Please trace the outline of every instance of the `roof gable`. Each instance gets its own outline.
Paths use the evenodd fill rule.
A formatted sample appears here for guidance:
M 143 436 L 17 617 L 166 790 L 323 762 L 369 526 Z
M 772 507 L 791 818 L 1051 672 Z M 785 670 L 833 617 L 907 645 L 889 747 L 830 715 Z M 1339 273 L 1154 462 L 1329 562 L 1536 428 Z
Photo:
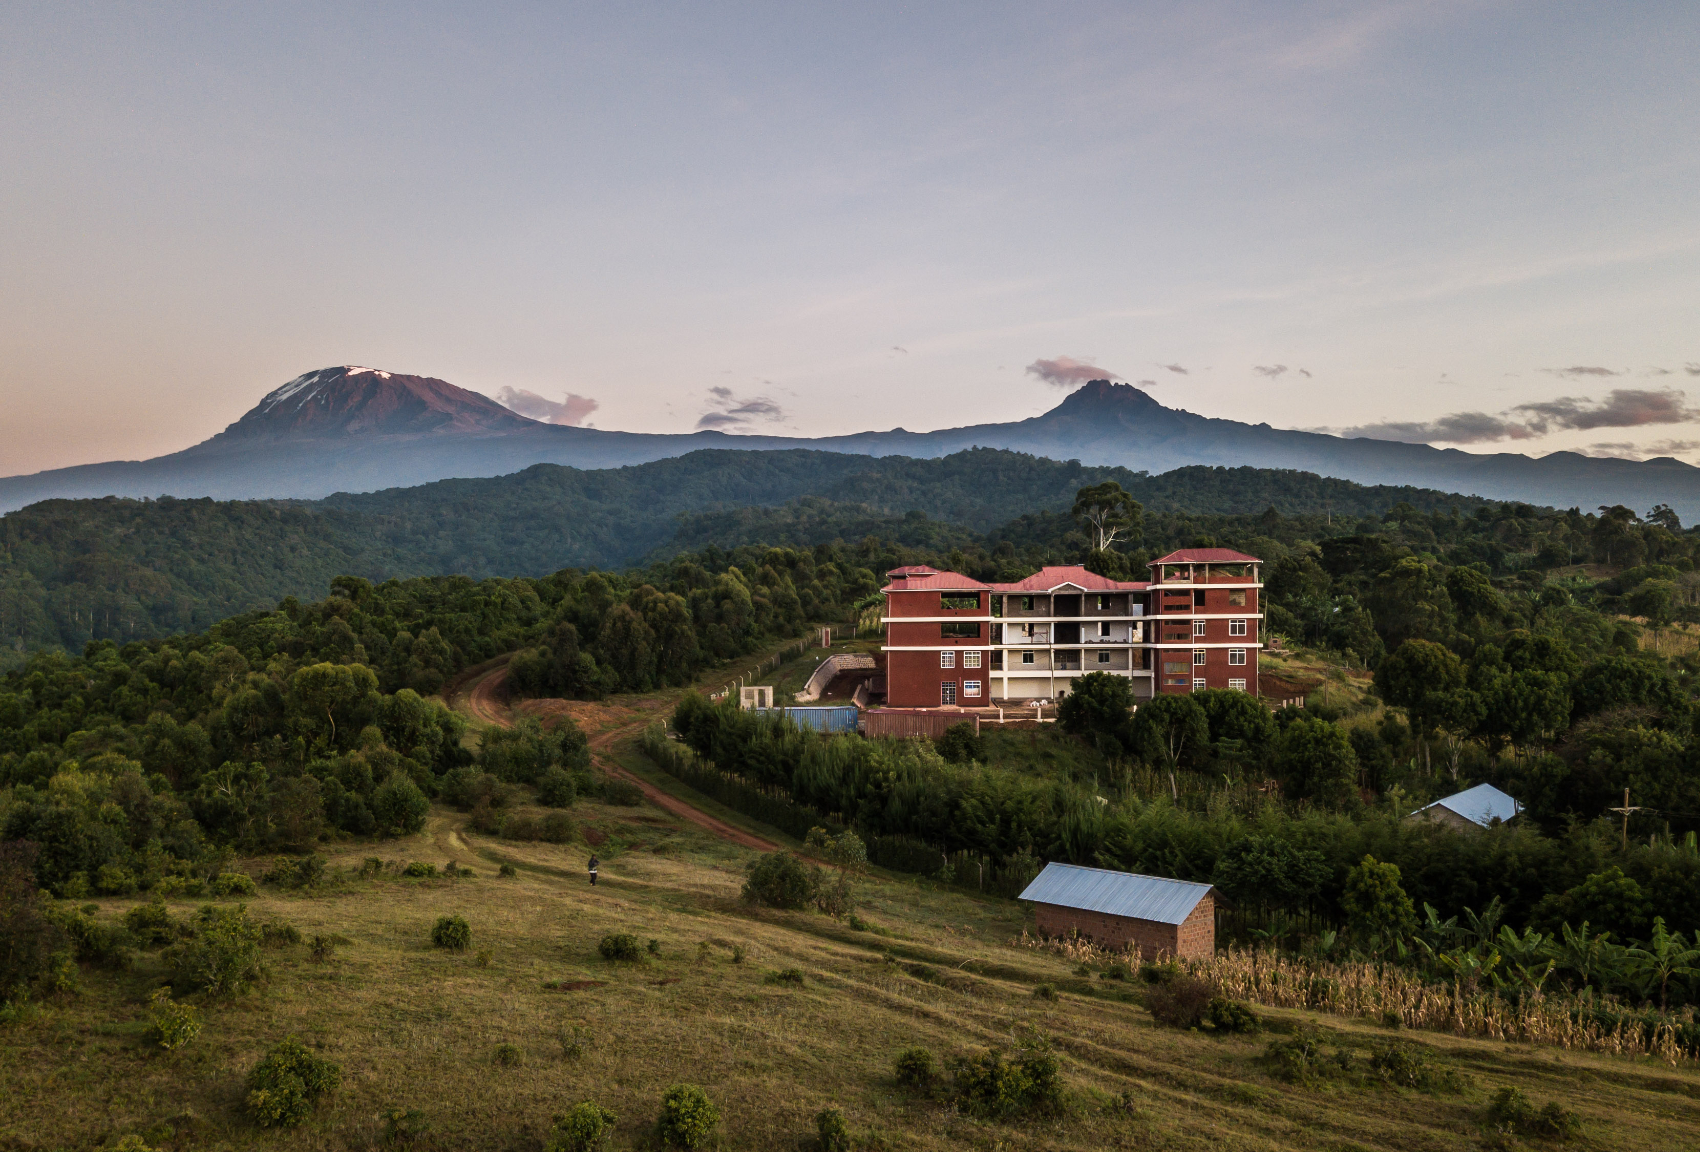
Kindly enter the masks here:
M 1514 798 L 1489 784 L 1484 783 L 1436 801 L 1417 810 L 1421 812 L 1436 807 L 1444 808 L 1463 818 L 1483 827 L 1491 826 L 1494 820 L 1508 821 L 1520 813 L 1522 807 Z
M 1149 582 L 1116 581 L 1091 572 L 1080 565 L 1067 566 L 1047 566 L 1023 580 L 1012 583 L 996 583 L 989 586 L 994 592 L 1047 593 L 1066 587 L 1083 592 L 1143 591 L 1149 588 Z
M 1054 863 L 1049 863 L 1021 894 L 1019 899 L 1169 924 L 1182 924 L 1202 899 L 1212 890 L 1211 885 L 1109 870 Z
M 1262 563 L 1259 558 L 1230 549 L 1218 548 L 1189 548 L 1178 550 L 1149 562 L 1150 567 L 1165 564 L 1211 564 Z
M 923 567 L 918 568 L 894 570 L 890 575 L 893 579 L 882 591 L 889 593 L 895 591 L 984 591 L 990 586 L 959 573 L 947 571 L 939 571 Z

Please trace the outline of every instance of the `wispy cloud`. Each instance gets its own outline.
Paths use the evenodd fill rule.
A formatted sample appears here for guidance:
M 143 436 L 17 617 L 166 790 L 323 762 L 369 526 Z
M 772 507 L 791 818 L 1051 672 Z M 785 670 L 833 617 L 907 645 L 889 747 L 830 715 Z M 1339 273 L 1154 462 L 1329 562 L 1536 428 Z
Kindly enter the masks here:
M 1184 375 L 1190 375 L 1189 370 L 1178 363 L 1162 365 L 1168 372 Z
M 599 402 L 593 398 L 567 393 L 563 401 L 558 403 L 528 390 L 503 387 L 495 398 L 504 406 L 521 415 L 548 423 L 570 426 L 580 426 L 587 417 L 599 408 Z
M 709 388 L 709 409 L 697 421 L 698 429 L 720 429 L 744 427 L 759 421 L 781 423 L 787 419 L 787 414 L 777 402 L 766 396 L 738 398 L 731 389 L 723 386 Z
M 1690 363 L 1685 364 L 1684 371 L 1691 376 L 1700 376 L 1700 363 Z
M 1026 367 L 1025 372 L 1038 378 L 1048 384 L 1059 387 L 1071 387 L 1095 379 L 1121 379 L 1120 375 L 1095 365 L 1088 361 L 1064 355 L 1051 359 L 1039 359 Z
M 1665 456 L 1672 457 L 1693 452 L 1700 447 L 1700 440 L 1672 440 L 1668 439 L 1645 445 L 1640 445 L 1626 441 L 1592 443 L 1588 447 L 1590 454 L 1636 460 Z
M 1589 366 L 1578 365 L 1562 368 L 1548 368 L 1539 370 L 1548 374 L 1564 378 L 1597 377 L 1613 377 L 1626 374 L 1627 370 L 1620 371 L 1601 366 Z
M 1289 371 L 1288 367 L 1280 364 L 1268 366 L 1254 366 L 1253 371 L 1269 379 L 1275 379 Z
M 1476 411 L 1452 413 L 1427 422 L 1382 422 L 1338 430 L 1338 435 L 1419 443 L 1473 444 L 1507 440 L 1526 440 L 1558 430 L 1584 430 L 1678 424 L 1700 421 L 1700 409 L 1688 407 L 1686 394 L 1676 389 L 1613 389 L 1602 402 L 1582 397 L 1566 397 L 1517 405 L 1497 415 Z M 1592 446 L 1597 448 L 1626 447 L 1615 442 Z M 1667 440 L 1670 445 L 1687 443 Z M 1688 449 L 1670 448 L 1672 452 Z

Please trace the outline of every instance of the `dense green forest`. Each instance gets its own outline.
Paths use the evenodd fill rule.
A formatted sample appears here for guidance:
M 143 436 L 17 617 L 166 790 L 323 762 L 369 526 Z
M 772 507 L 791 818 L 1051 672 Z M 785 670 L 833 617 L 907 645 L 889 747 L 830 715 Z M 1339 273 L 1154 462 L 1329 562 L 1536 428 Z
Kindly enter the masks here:
M 1296 472 L 1191 468 L 1156 476 L 991 450 L 974 450 L 935 460 L 869 457 L 798 450 L 766 452 L 715 450 L 628 468 L 588 471 L 545 464 L 495 479 L 457 480 L 313 502 L 220 502 L 204 499 L 46 501 L 0 518 L 0 668 L 37 648 L 56 646 L 75 653 L 91 638 L 124 643 L 201 630 L 233 614 L 271 607 L 287 596 L 316 597 L 337 574 L 373 580 L 441 575 L 540 577 L 567 567 L 618 569 L 712 546 L 780 545 L 798 548 L 868 537 L 947 554 L 1020 515 L 1065 510 L 1081 485 L 1116 479 L 1154 512 L 1176 515 L 1175 532 L 1187 532 L 1187 517 L 1208 508 L 1229 514 L 1259 513 L 1272 506 L 1287 514 L 1317 514 L 1330 534 L 1403 501 L 1419 509 L 1481 508 L 1481 501 L 1410 488 L 1371 488 Z M 1032 526 L 1013 527 L 1044 555 L 1073 546 L 1051 526 L 1036 534 Z

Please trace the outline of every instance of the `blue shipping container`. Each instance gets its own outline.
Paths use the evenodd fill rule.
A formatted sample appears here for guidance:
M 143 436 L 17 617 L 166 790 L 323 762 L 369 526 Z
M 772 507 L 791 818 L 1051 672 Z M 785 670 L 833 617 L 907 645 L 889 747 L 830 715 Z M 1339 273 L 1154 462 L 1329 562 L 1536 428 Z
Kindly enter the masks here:
M 776 715 L 781 714 L 799 726 L 823 732 L 854 732 L 858 730 L 859 710 L 851 705 L 830 707 L 791 707 L 780 709 L 760 709 L 754 710 L 764 715 Z

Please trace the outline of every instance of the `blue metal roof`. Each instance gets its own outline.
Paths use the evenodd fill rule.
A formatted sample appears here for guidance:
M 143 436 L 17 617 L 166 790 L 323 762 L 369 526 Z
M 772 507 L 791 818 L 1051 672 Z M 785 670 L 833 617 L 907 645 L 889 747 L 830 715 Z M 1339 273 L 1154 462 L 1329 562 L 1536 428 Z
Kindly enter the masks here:
M 1521 811 L 1521 805 L 1512 797 L 1488 784 L 1481 784 L 1464 791 L 1436 801 L 1416 811 L 1421 812 L 1437 806 L 1442 807 L 1474 823 L 1487 828 L 1496 818 L 1502 822 L 1510 820 Z
M 1050 862 L 1021 894 L 1019 899 L 1170 924 L 1181 924 L 1210 890 L 1212 885 Z

